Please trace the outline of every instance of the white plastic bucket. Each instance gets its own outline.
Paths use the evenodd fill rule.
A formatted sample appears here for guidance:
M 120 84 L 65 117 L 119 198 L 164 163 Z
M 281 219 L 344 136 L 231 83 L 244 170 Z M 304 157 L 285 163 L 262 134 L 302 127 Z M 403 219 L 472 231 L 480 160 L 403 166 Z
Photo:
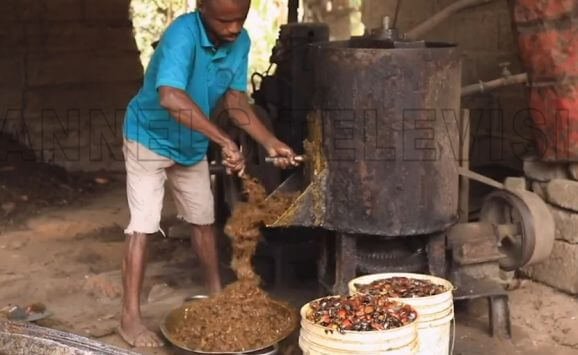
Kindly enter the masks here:
M 369 284 L 374 281 L 396 277 L 404 277 L 431 281 L 432 283 L 446 287 L 447 291 L 437 295 L 425 297 L 413 298 L 391 298 L 394 300 L 411 305 L 415 308 L 418 313 L 418 335 L 420 347 L 418 354 L 423 355 L 445 355 L 450 354 L 450 346 L 452 323 L 454 316 L 453 297 L 452 292 L 454 288 L 450 282 L 444 279 L 428 275 L 407 273 L 385 273 L 379 274 L 366 275 L 352 280 L 348 284 L 350 295 L 358 293 L 355 284 Z
M 305 318 L 310 308 L 309 303 L 301 307 L 301 327 L 299 341 L 299 346 L 305 355 L 335 355 L 344 354 L 353 355 L 357 354 L 361 355 L 365 354 L 378 355 L 413 355 L 417 354 L 419 347 L 417 332 L 417 320 L 403 327 L 388 330 L 378 331 L 345 331 L 342 335 L 339 331 L 328 332 L 326 328 L 313 323 Z

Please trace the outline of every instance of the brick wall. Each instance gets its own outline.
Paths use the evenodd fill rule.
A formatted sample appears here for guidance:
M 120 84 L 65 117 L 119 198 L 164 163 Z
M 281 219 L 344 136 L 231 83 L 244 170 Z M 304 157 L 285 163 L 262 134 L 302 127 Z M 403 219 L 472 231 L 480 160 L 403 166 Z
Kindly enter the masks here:
M 506 1 L 495 1 L 491 4 L 465 10 L 452 16 L 429 33 L 424 39 L 457 43 L 462 52 L 463 66 L 463 85 L 496 79 L 501 76 L 500 63 L 510 62 L 510 70 L 514 75 L 523 71 L 518 55 L 511 23 L 511 17 Z M 475 133 L 475 139 L 471 157 L 474 166 L 497 164 L 517 169 L 521 169 L 521 157 L 533 140 L 526 121 L 527 115 L 525 111 L 528 106 L 525 88 L 521 86 L 512 86 L 487 93 L 465 98 L 461 105 L 472 109 L 472 128 Z M 403 0 L 397 27 L 404 31 L 408 31 L 448 5 L 455 0 Z M 363 10 L 363 21 L 366 28 L 380 28 L 383 17 L 387 15 L 393 18 L 396 0 L 364 0 Z
M 43 160 L 56 163 L 72 170 L 122 169 L 122 155 L 120 149 L 122 141 L 121 130 L 124 110 L 129 100 L 136 92 L 142 79 L 142 70 L 129 16 L 129 0 L 1 0 L 0 5 L 0 110 L 0 131 L 14 136 L 28 144 Z

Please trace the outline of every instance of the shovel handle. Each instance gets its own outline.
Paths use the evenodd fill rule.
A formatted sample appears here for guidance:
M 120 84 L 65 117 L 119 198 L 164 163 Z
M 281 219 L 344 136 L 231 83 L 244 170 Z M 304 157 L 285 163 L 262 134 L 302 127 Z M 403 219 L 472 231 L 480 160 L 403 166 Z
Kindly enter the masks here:
M 268 163 L 274 163 L 281 159 L 286 159 L 283 157 L 265 157 L 265 162 Z M 294 160 L 298 162 L 304 162 L 306 159 L 307 158 L 303 155 L 298 155 L 294 157 Z

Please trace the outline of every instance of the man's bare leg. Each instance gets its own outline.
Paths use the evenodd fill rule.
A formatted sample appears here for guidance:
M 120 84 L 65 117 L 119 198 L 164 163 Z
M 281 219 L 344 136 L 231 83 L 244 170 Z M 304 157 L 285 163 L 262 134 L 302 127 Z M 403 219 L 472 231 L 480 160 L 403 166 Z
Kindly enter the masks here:
M 140 233 L 135 233 L 132 235 L 127 236 L 125 243 L 125 253 L 122 266 L 123 286 L 123 296 L 121 322 L 119 332 L 126 342 L 135 347 L 158 347 L 163 345 L 162 340 L 153 332 L 147 329 L 142 321 L 140 310 L 140 297 L 146 264 L 147 252 L 147 235 Z
M 205 277 L 205 281 L 210 293 L 213 294 L 220 292 L 222 287 L 219 272 L 218 255 L 216 245 L 216 239 L 213 225 L 192 225 L 192 237 L 191 239 L 194 250 L 197 254 L 201 263 Z

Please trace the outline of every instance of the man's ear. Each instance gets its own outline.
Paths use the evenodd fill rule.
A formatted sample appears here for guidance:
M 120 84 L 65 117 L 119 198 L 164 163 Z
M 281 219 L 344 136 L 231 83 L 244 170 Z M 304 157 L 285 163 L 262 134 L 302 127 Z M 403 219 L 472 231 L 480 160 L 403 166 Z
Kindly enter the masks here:
M 197 0 L 197 9 L 200 9 L 198 10 L 203 11 L 204 7 L 204 2 L 206 1 L 202 0 Z

